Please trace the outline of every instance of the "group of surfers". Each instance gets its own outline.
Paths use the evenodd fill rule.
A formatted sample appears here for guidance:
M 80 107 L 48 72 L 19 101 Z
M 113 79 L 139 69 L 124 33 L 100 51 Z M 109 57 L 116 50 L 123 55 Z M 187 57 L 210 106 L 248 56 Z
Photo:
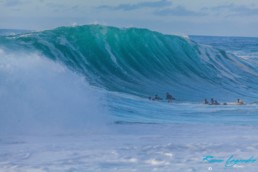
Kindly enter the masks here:
M 171 94 L 167 92 L 166 94 L 166 98 L 165 98 L 169 103 L 173 101 L 174 100 L 176 99 L 171 95 Z M 149 97 L 149 101 L 150 100 L 156 101 L 163 100 L 162 98 L 157 95 L 153 96 L 155 97 Z
M 237 102 L 229 103 L 220 103 L 216 100 L 212 98 L 211 97 L 210 102 L 206 99 L 204 99 L 204 104 L 211 105 L 228 105 L 233 104 L 240 105 L 244 105 L 244 103 L 241 99 L 237 99 Z M 167 92 L 166 95 L 165 99 L 170 103 L 174 100 L 176 99 L 171 95 L 171 94 Z M 158 101 L 163 100 L 162 98 L 157 95 L 153 96 L 155 97 L 151 97 L 150 95 L 149 100 Z
M 213 99 L 212 97 L 210 101 L 210 102 L 206 99 L 204 99 L 204 104 L 211 105 L 226 105 L 233 104 L 240 105 L 244 105 L 244 103 L 241 99 L 237 99 L 237 101 L 232 103 L 222 103 L 222 104 L 218 102 L 218 101 Z

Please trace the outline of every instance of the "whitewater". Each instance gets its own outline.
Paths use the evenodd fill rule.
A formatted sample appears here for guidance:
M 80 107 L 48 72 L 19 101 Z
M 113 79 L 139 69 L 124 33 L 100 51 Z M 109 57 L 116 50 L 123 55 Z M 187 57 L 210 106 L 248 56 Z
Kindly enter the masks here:
M 73 27 L 61 27 L 51 30 L 11 34 L 3 34 L 0 38 L 0 171 L 6 172 L 13 171 L 71 172 L 80 171 L 171 171 L 175 172 L 214 171 L 257 171 L 258 139 L 258 38 L 228 37 L 193 36 L 185 37 L 163 34 L 146 29 L 130 28 L 120 28 L 97 25 L 86 25 Z M 227 160 L 232 156 L 237 160 L 255 159 L 255 162 L 247 161 L 227 166 Z M 206 105 L 202 103 L 205 98 L 213 98 L 219 101 L 222 105 Z M 169 104 L 164 98 L 167 91 L 177 99 Z M 210 162 L 204 159 L 209 156 L 224 160 L 221 162 Z M 164 100 L 158 101 L 152 101 L 147 98 L 158 94 Z M 238 99 L 242 99 L 246 104 L 241 106 L 233 104 Z

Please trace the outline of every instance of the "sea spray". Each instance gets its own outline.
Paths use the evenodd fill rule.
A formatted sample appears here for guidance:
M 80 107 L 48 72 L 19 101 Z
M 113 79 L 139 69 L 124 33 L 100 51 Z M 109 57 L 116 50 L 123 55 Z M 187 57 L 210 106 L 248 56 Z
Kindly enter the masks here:
M 104 104 L 105 99 L 103 98 L 104 94 L 101 90 L 88 85 L 84 78 L 61 65 L 39 55 L 35 53 L 21 52 L 6 52 L 0 49 L 0 134 L 4 134 L 11 133 L 15 134 L 22 133 L 45 133 L 43 134 L 52 133 L 90 133 L 106 131 L 105 125 L 108 123 L 108 114 Z

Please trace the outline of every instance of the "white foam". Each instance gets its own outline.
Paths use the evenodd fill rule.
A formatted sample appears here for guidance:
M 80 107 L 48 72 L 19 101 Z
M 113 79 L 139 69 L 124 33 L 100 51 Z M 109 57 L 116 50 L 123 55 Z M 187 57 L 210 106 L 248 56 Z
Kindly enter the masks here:
M 88 85 L 82 76 L 77 75 L 61 65 L 47 59 L 37 54 L 17 53 L 7 53 L 0 49 L 0 133 L 5 134 L 9 132 L 32 132 L 59 132 L 63 133 L 67 131 L 93 132 L 102 128 L 105 122 L 107 113 L 102 104 L 103 103 L 102 94 L 99 90 Z

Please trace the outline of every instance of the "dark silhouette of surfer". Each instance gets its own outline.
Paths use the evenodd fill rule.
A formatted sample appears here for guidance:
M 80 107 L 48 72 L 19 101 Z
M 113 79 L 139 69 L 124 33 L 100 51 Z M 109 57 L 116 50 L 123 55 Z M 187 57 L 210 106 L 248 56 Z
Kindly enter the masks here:
M 220 103 L 216 100 L 212 98 L 211 99 L 210 104 L 205 98 L 205 104 L 214 105 L 220 105 Z
M 237 99 L 237 104 L 239 105 L 243 105 L 244 103 L 241 99 Z
M 210 105 L 214 105 L 214 99 L 212 97 L 211 99 L 210 103 L 211 101 Z
M 220 105 L 220 104 L 216 99 L 214 102 L 214 105 Z
M 176 99 L 172 96 L 172 95 L 167 92 L 166 95 L 166 100 L 169 102 L 173 102 L 171 101 Z
M 206 98 L 204 101 L 204 104 L 209 104 L 208 100 Z
M 161 100 L 163 99 L 158 96 L 158 95 L 154 95 L 156 96 L 151 100 Z

